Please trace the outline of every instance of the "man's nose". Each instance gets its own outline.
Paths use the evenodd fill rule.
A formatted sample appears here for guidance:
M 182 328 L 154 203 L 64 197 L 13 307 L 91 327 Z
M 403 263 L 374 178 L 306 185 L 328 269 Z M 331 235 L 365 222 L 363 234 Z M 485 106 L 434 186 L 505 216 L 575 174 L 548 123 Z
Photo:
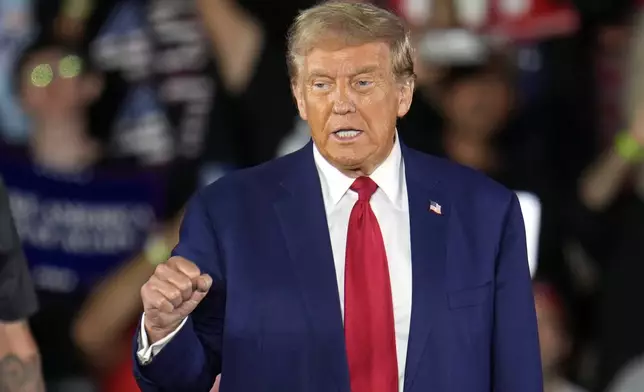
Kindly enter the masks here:
M 344 114 L 351 113 L 355 112 L 355 105 L 350 93 L 349 88 L 346 83 L 338 83 L 334 92 L 332 96 L 333 102 L 333 112 L 336 114 Z

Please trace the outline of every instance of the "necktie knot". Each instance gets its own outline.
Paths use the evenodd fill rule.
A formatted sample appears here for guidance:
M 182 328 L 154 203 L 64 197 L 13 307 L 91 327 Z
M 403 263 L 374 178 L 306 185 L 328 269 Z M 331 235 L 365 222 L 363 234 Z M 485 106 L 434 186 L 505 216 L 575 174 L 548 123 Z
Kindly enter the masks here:
M 351 186 L 350 189 L 358 193 L 359 201 L 369 201 L 371 197 L 375 192 L 377 190 L 378 186 L 372 179 L 368 177 L 363 176 L 356 179 Z

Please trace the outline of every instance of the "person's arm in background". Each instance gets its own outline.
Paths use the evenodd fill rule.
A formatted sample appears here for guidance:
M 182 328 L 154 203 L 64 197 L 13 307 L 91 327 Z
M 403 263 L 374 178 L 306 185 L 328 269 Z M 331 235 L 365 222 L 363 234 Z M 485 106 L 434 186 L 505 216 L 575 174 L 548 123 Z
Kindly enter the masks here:
M 39 351 L 30 332 L 26 319 L 36 312 L 37 308 L 36 296 L 19 240 L 11 215 L 7 194 L 0 180 L 0 391 L 7 392 L 37 392 L 44 391 L 44 385 L 42 377 Z
M 436 29 L 453 28 L 459 25 L 458 16 L 456 10 L 456 5 L 454 4 L 454 0 L 435 0 L 433 3 L 433 7 L 430 15 L 429 26 Z
M 235 138 L 240 141 L 240 160 L 243 166 L 250 166 L 262 163 L 275 157 L 280 143 L 293 129 L 297 115 L 290 88 L 290 83 L 285 60 L 285 41 L 270 39 L 267 28 L 236 0 L 197 0 L 197 7 L 211 44 L 213 57 L 225 91 L 232 100 L 234 111 L 227 120 L 232 123 L 235 130 Z
M 0 322 L 0 391 L 5 392 L 39 392 L 44 391 L 44 385 L 41 373 L 41 368 L 39 352 L 36 344 L 33 339 L 27 322 L 22 320 L 13 322 Z
M 152 238 L 145 251 L 138 255 L 124 266 L 102 282 L 91 294 L 84 304 L 74 325 L 73 336 L 74 340 L 78 346 L 85 354 L 95 369 L 99 370 L 108 370 L 123 358 L 119 356 L 122 351 L 114 348 L 122 348 L 125 344 L 128 349 L 131 345 L 131 339 L 124 340 L 123 337 L 138 319 L 142 311 L 140 296 L 141 287 L 152 275 L 157 264 L 166 261 L 178 240 L 178 234 L 182 211 L 177 218 L 165 224 L 163 230 Z
M 619 194 L 625 180 L 630 171 L 638 161 L 638 154 L 633 153 L 631 158 L 629 150 L 635 150 L 638 146 L 644 150 L 644 14 L 638 18 L 634 27 L 631 46 L 630 63 L 625 84 L 627 89 L 625 115 L 628 121 L 630 129 L 620 136 L 624 140 L 618 141 L 595 162 L 587 170 L 581 179 L 580 188 L 580 198 L 585 207 L 593 211 L 600 212 L 607 208 Z M 628 147 L 629 142 L 634 147 Z
M 441 32 L 459 27 L 459 21 L 454 2 L 453 0 L 436 0 L 432 2 L 430 10 L 428 14 L 421 17 L 410 15 L 410 26 L 412 30 L 412 37 L 413 43 L 416 48 L 415 68 L 416 78 L 416 85 L 423 93 L 428 98 L 438 107 L 441 107 L 442 93 L 441 82 L 449 68 L 449 64 L 445 63 L 444 58 L 440 63 L 431 60 L 423 56 L 422 46 L 427 44 L 427 33 L 435 33 L 436 45 L 445 46 L 444 42 L 441 42 Z
M 265 42 L 265 32 L 260 24 L 234 0 L 197 0 L 197 6 L 204 25 L 208 33 L 208 37 L 213 47 L 214 57 L 224 85 L 228 92 L 235 94 L 242 93 L 251 81 Z
M 517 198 L 513 193 L 505 212 L 504 226 L 496 262 L 496 277 L 494 285 L 494 314 L 493 351 L 493 385 L 491 389 L 497 392 L 543 392 L 538 331 L 532 285 L 527 258 L 525 229 L 520 206 Z
M 592 211 L 600 212 L 609 206 L 618 195 L 628 174 L 633 166 L 632 162 L 625 158 L 614 148 L 610 148 L 608 151 L 604 152 L 600 158 L 590 166 L 582 177 L 580 189 L 580 198 L 584 206 Z
M 85 32 L 86 22 L 92 11 L 94 6 L 94 0 L 63 0 L 61 3 L 61 11 L 54 21 L 54 29 L 58 39 L 72 45 L 82 40 Z

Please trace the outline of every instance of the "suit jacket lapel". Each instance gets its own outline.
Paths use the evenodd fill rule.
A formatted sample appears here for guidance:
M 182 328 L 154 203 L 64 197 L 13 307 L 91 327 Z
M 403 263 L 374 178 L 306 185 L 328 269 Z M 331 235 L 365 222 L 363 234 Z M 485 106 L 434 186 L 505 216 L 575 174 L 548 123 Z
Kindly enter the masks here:
M 440 313 L 440 308 L 445 304 L 445 271 L 447 235 L 447 224 L 449 217 L 449 204 L 437 187 L 438 181 L 432 181 L 432 174 L 425 171 L 428 165 L 422 161 L 423 156 L 403 146 L 409 205 L 412 265 L 412 311 L 405 376 L 404 391 L 410 392 L 424 352 L 427 341 L 435 319 Z M 437 203 L 441 213 L 429 210 L 431 201 Z
M 340 392 L 349 392 L 349 378 L 343 327 L 332 251 L 320 182 L 312 155 L 312 147 L 310 142 L 306 147 L 296 153 L 298 164 L 293 165 L 282 182 L 283 192 L 274 203 L 289 251 L 292 264 L 300 285 L 300 293 L 320 350 L 324 355 L 323 362 L 328 365 Z M 447 230 L 450 208 L 448 202 L 437 186 L 439 182 L 431 180 L 431 174 L 425 171 L 427 165 L 422 156 L 402 145 L 406 176 L 409 204 L 412 263 L 412 312 L 405 375 L 404 392 L 410 392 L 423 355 L 434 321 L 445 302 L 445 273 Z M 440 214 L 428 210 L 432 201 L 440 204 Z
M 281 185 L 284 191 L 276 202 L 275 206 L 289 251 L 292 265 L 298 279 L 301 297 L 309 316 L 311 327 L 315 334 L 316 343 L 324 356 L 321 361 L 330 367 L 330 373 L 335 379 L 340 392 L 349 392 L 349 380 L 343 327 L 336 275 L 328 227 L 320 182 L 313 158 L 312 146 L 309 142 L 303 149 L 295 153 L 299 155 Z

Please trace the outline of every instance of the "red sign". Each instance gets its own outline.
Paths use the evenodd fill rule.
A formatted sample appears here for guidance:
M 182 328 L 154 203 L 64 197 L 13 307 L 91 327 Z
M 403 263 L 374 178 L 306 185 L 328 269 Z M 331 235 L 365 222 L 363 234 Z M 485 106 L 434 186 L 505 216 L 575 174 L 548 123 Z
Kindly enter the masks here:
M 573 5 L 566 2 L 554 0 L 490 0 L 491 4 L 489 17 L 486 32 L 507 37 L 513 40 L 532 40 L 555 36 L 572 34 L 577 31 L 580 25 L 579 15 Z
M 512 40 L 534 40 L 554 36 L 572 34 L 579 28 L 579 16 L 573 5 L 566 1 L 558 0 L 453 0 L 459 23 L 472 29 L 506 37 Z M 421 25 L 428 21 L 431 17 L 433 6 L 437 0 L 390 0 L 390 6 L 415 25 Z

